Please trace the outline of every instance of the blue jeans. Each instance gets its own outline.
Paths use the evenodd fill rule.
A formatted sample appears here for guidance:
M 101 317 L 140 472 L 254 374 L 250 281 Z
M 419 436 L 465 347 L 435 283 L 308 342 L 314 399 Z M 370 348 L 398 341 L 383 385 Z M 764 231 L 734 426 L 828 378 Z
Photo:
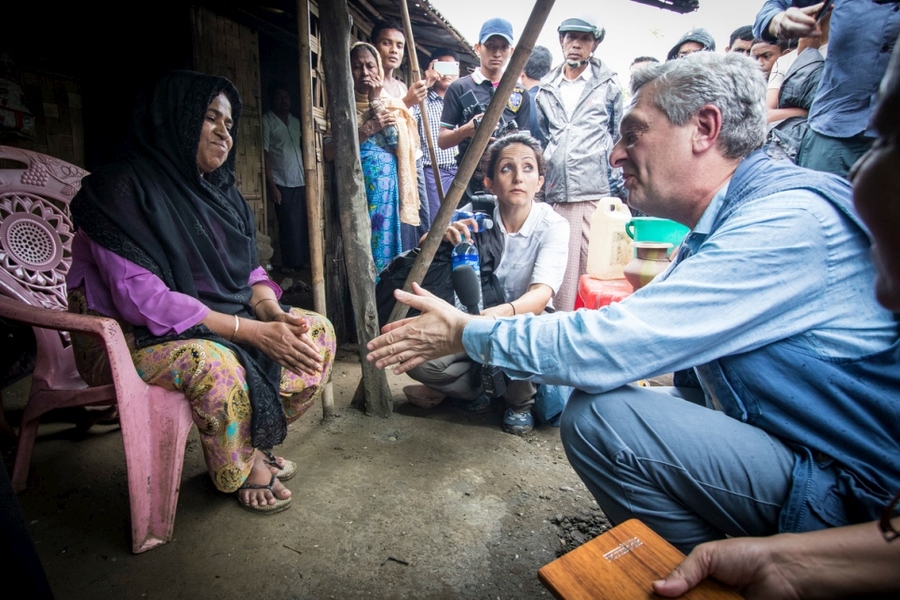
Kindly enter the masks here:
M 760 429 L 738 421 L 702 405 L 702 392 L 688 388 L 645 388 L 629 385 L 598 395 L 575 390 L 562 414 L 561 435 L 568 459 L 613 524 L 637 517 L 685 553 L 700 543 L 729 536 L 762 536 L 778 533 L 778 517 L 791 485 L 794 454 L 786 445 Z

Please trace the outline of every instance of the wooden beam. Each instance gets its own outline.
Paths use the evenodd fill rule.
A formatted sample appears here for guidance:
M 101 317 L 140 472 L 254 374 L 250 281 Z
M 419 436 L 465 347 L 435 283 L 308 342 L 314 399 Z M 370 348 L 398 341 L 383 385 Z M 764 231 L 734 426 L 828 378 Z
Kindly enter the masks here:
M 373 6 L 366 0 L 355 0 L 360 4 L 372 13 L 376 20 L 383 20 L 384 16 Z
M 392 414 L 392 399 L 385 372 L 375 367 L 365 359 L 367 343 L 379 334 L 378 320 L 375 298 L 375 269 L 371 249 L 371 231 L 361 165 L 349 52 L 350 42 L 350 21 L 347 0 L 330 0 L 319 5 L 322 47 L 331 49 L 323 54 L 323 60 L 331 120 L 332 142 L 338 150 L 335 159 L 336 188 L 345 258 L 358 337 L 366 412 L 384 417 Z
M 444 197 L 444 191 L 431 129 L 426 105 L 427 95 L 426 99 L 419 102 L 420 112 L 426 143 L 438 197 L 442 203 Z M 406 39 L 406 46 L 412 49 L 416 47 L 407 4 L 408 0 L 400 0 L 401 13 Z M 416 51 L 412 51 L 407 53 L 410 63 L 412 84 L 422 80 Z M 428 202 L 427 198 L 420 198 L 420 203 Z
M 319 193 L 319 172 L 317 162 L 313 111 L 310 31 L 309 0 L 297 0 L 297 6 L 300 96 L 302 133 L 302 149 L 305 174 L 312 286 L 314 310 L 323 316 L 327 314 L 324 274 L 324 231 L 323 200 Z M 329 380 L 326 384 L 322 398 L 323 418 L 328 419 L 334 415 L 333 383 Z

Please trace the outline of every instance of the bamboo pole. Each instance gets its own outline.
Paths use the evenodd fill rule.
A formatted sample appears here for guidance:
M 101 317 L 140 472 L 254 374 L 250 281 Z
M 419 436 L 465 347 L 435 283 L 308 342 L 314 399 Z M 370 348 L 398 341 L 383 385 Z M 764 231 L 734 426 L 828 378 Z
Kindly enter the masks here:
M 402 288 L 406 291 L 411 291 L 412 282 L 421 283 L 471 177 L 487 146 L 491 135 L 499 120 L 537 38 L 554 4 L 554 0 L 537 0 L 513 54 L 479 127 L 474 135 L 447 195 L 443 200 L 440 208 L 422 245 L 408 277 Z M 389 318 L 390 322 L 402 319 L 407 314 L 408 306 L 397 302 Z
M 324 226 L 322 197 L 318 194 L 319 186 L 319 175 L 313 112 L 310 33 L 309 0 L 297 0 L 297 9 L 299 49 L 302 140 L 302 149 L 305 174 L 312 286 L 314 310 L 323 316 L 327 315 L 324 275 Z M 322 396 L 323 418 L 328 419 L 334 415 L 334 401 L 332 380 L 328 380 Z
M 328 93 L 333 143 L 338 150 L 335 157 L 336 190 L 347 271 L 360 348 L 362 375 L 361 384 L 365 394 L 366 412 L 387 418 L 392 412 L 392 399 L 385 372 L 377 368 L 365 358 L 366 344 L 379 334 L 375 297 L 375 275 L 374 262 L 371 252 L 371 231 L 361 167 L 354 95 L 350 65 L 350 17 L 346 0 L 330 0 L 319 5 L 322 46 L 331 50 L 323 53 L 325 76 Z
M 427 96 L 425 100 L 419 102 L 420 112 L 428 150 L 439 200 L 443 203 L 444 195 L 443 182 L 441 178 L 436 152 L 429 122 L 429 118 L 426 107 Z M 412 81 L 417 82 L 422 79 L 418 62 L 416 47 L 408 9 L 408 0 L 401 0 L 400 3 L 402 20 L 405 31 L 406 45 L 408 51 L 411 71 Z M 427 199 L 420 199 L 420 202 L 427 202 Z

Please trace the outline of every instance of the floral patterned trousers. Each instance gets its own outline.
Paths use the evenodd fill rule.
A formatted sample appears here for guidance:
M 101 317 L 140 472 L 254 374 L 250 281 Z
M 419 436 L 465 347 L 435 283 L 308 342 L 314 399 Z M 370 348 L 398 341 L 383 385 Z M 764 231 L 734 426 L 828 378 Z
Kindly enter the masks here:
M 234 492 L 244 483 L 252 468 L 255 450 L 251 443 L 251 409 L 244 369 L 233 352 L 212 340 L 196 339 L 168 342 L 135 350 L 129 325 L 123 323 L 123 329 L 137 372 L 146 383 L 182 392 L 191 404 L 193 419 L 198 428 L 208 471 L 218 489 L 223 492 Z M 280 394 L 287 421 L 292 422 L 304 414 L 320 396 L 330 375 L 335 353 L 336 340 L 332 324 L 318 313 L 292 308 L 290 312 L 306 318 L 310 325 L 310 336 L 320 349 L 324 360 L 322 371 L 301 376 L 282 368 Z M 83 378 L 91 385 L 100 385 L 112 382 L 102 344 L 90 336 L 73 335 L 73 345 L 78 366 Z M 70 309 L 89 313 L 77 299 L 70 297 Z

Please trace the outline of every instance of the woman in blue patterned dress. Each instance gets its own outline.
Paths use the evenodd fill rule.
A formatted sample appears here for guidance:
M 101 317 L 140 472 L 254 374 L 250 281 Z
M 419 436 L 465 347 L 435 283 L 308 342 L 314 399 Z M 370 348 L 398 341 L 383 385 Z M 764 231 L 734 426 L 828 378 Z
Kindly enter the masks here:
M 401 250 L 400 223 L 419 225 L 418 207 L 419 203 L 416 175 L 415 156 L 419 144 L 416 124 L 410 112 L 402 102 L 389 96 L 382 88 L 383 70 L 377 49 L 366 43 L 356 43 L 350 49 L 351 71 L 354 82 L 361 160 L 372 233 L 372 249 L 376 273 L 380 273 Z

